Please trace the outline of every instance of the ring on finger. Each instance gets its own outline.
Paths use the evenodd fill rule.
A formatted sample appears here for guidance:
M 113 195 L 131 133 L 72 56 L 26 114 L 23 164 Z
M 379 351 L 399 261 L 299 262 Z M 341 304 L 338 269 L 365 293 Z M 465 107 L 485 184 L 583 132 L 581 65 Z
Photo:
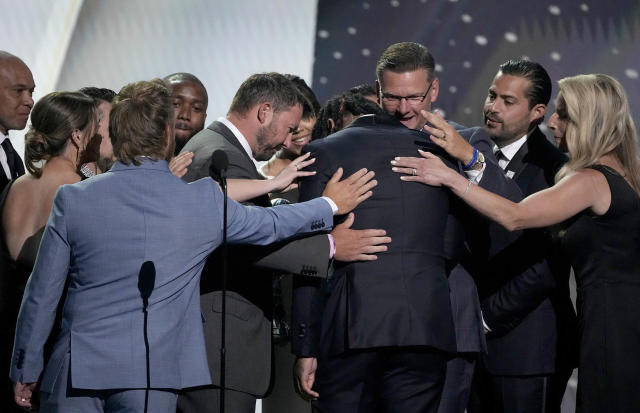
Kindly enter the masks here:
M 413 176 L 416 176 L 417 174 L 417 172 L 415 168 L 413 168 L 412 171 Z
M 445 139 L 446 141 L 446 132 L 443 131 L 443 135 L 441 139 L 444 141 Z

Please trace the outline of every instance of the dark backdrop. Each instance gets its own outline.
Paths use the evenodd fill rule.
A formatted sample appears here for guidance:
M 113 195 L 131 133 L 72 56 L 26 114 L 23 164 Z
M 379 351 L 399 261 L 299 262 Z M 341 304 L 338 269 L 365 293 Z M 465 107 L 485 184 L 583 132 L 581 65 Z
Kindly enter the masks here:
M 322 103 L 328 98 L 357 84 L 375 82 L 375 63 L 381 52 L 390 44 L 403 41 L 415 41 L 426 45 L 435 57 L 437 75 L 440 79 L 440 94 L 435 106 L 443 110 L 449 119 L 468 125 L 476 125 L 482 122 L 482 104 L 498 65 L 508 59 L 526 57 L 539 62 L 547 69 L 554 83 L 553 100 L 557 92 L 556 80 L 569 75 L 599 72 L 611 75 L 618 79 L 627 91 L 636 123 L 640 118 L 639 74 L 640 70 L 640 48 L 636 45 L 640 32 L 640 1 L 636 0 L 545 0 L 539 1 L 459 0 L 375 0 L 359 1 L 319 0 L 313 78 L 313 87 Z M 552 104 L 546 118 L 553 112 Z

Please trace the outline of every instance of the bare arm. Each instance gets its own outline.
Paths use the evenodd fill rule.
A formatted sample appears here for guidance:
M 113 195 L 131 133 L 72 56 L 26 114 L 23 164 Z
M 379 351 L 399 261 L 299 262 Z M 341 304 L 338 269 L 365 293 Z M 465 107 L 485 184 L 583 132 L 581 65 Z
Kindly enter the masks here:
M 261 180 L 259 179 L 228 179 L 228 197 L 237 201 L 241 202 L 272 192 L 285 192 L 297 188 L 296 178 L 313 175 L 315 172 L 302 170 L 313 163 L 316 159 L 308 159 L 310 154 L 306 154 L 297 158 L 293 161 L 276 176 L 274 178 Z
M 411 175 L 414 167 L 418 172 L 416 176 L 401 176 L 401 180 L 421 182 L 430 185 L 445 185 L 472 207 L 511 231 L 524 228 L 543 227 L 559 223 L 588 208 L 597 214 L 603 214 L 608 209 L 610 202 L 610 191 L 605 178 L 600 172 L 588 169 L 581 170 L 564 178 L 552 187 L 531 195 L 518 203 L 512 202 L 472 184 L 468 180 L 444 165 L 438 157 L 429 153 L 420 151 L 421 158 L 396 158 L 393 162 L 395 172 Z

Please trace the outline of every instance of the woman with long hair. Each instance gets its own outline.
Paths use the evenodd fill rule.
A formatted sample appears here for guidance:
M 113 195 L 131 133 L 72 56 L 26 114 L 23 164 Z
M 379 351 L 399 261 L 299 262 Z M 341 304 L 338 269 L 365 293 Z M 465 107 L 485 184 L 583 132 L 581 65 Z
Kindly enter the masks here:
M 571 159 L 557 174 L 555 186 L 534 194 L 516 204 L 482 189 L 447 167 L 435 156 L 421 151 L 422 158 L 396 158 L 392 163 L 396 172 L 406 174 L 416 172 L 416 176 L 401 175 L 401 180 L 421 182 L 430 185 L 445 185 L 468 204 L 509 230 L 561 224 L 559 233 L 563 252 L 569 259 L 575 272 L 578 290 L 577 304 L 580 334 L 578 396 L 579 412 L 621 412 L 640 411 L 640 394 L 636 386 L 640 362 L 640 266 L 636 261 L 640 254 L 640 163 L 636 131 L 624 90 L 617 80 L 604 74 L 589 74 L 560 79 L 555 112 L 547 124 L 567 148 Z M 425 127 L 435 142 L 451 132 L 449 126 L 436 115 L 428 114 L 427 119 L 434 127 Z
M 31 124 L 25 138 L 25 162 L 28 173 L 19 178 L 11 185 L 2 204 L 2 225 L 3 235 L 9 256 L 13 261 L 30 268 L 34 262 L 41 233 L 50 214 L 54 195 L 59 186 L 78 182 L 82 179 L 78 172 L 80 162 L 91 138 L 97 133 L 98 123 L 97 103 L 94 99 L 77 92 L 55 92 L 45 96 L 37 102 L 32 111 Z

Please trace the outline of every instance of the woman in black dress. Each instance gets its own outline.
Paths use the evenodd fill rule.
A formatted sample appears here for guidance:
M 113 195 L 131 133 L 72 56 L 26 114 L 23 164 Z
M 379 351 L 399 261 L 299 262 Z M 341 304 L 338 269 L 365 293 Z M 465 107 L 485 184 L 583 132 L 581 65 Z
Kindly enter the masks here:
M 562 240 L 563 253 L 569 258 L 575 272 L 578 289 L 578 312 L 580 331 L 578 398 L 577 408 L 581 413 L 600 412 L 640 412 L 640 392 L 637 387 L 637 379 L 640 374 L 640 268 L 637 261 L 640 254 L 640 165 L 636 132 L 624 90 L 614 78 L 600 73 L 571 77 L 560 80 L 555 112 L 547 123 L 569 152 L 571 160 L 558 172 L 555 186 L 530 196 L 519 203 L 514 203 L 482 189 L 447 167 L 436 156 L 421 152 L 422 158 L 398 158 L 392 163 L 396 172 L 412 175 L 415 167 L 416 176 L 402 176 L 401 180 L 421 182 L 430 185 L 445 185 L 471 206 L 510 230 L 546 226 L 563 223 Z M 425 127 L 435 142 L 454 131 L 438 115 L 426 114 L 433 127 Z

